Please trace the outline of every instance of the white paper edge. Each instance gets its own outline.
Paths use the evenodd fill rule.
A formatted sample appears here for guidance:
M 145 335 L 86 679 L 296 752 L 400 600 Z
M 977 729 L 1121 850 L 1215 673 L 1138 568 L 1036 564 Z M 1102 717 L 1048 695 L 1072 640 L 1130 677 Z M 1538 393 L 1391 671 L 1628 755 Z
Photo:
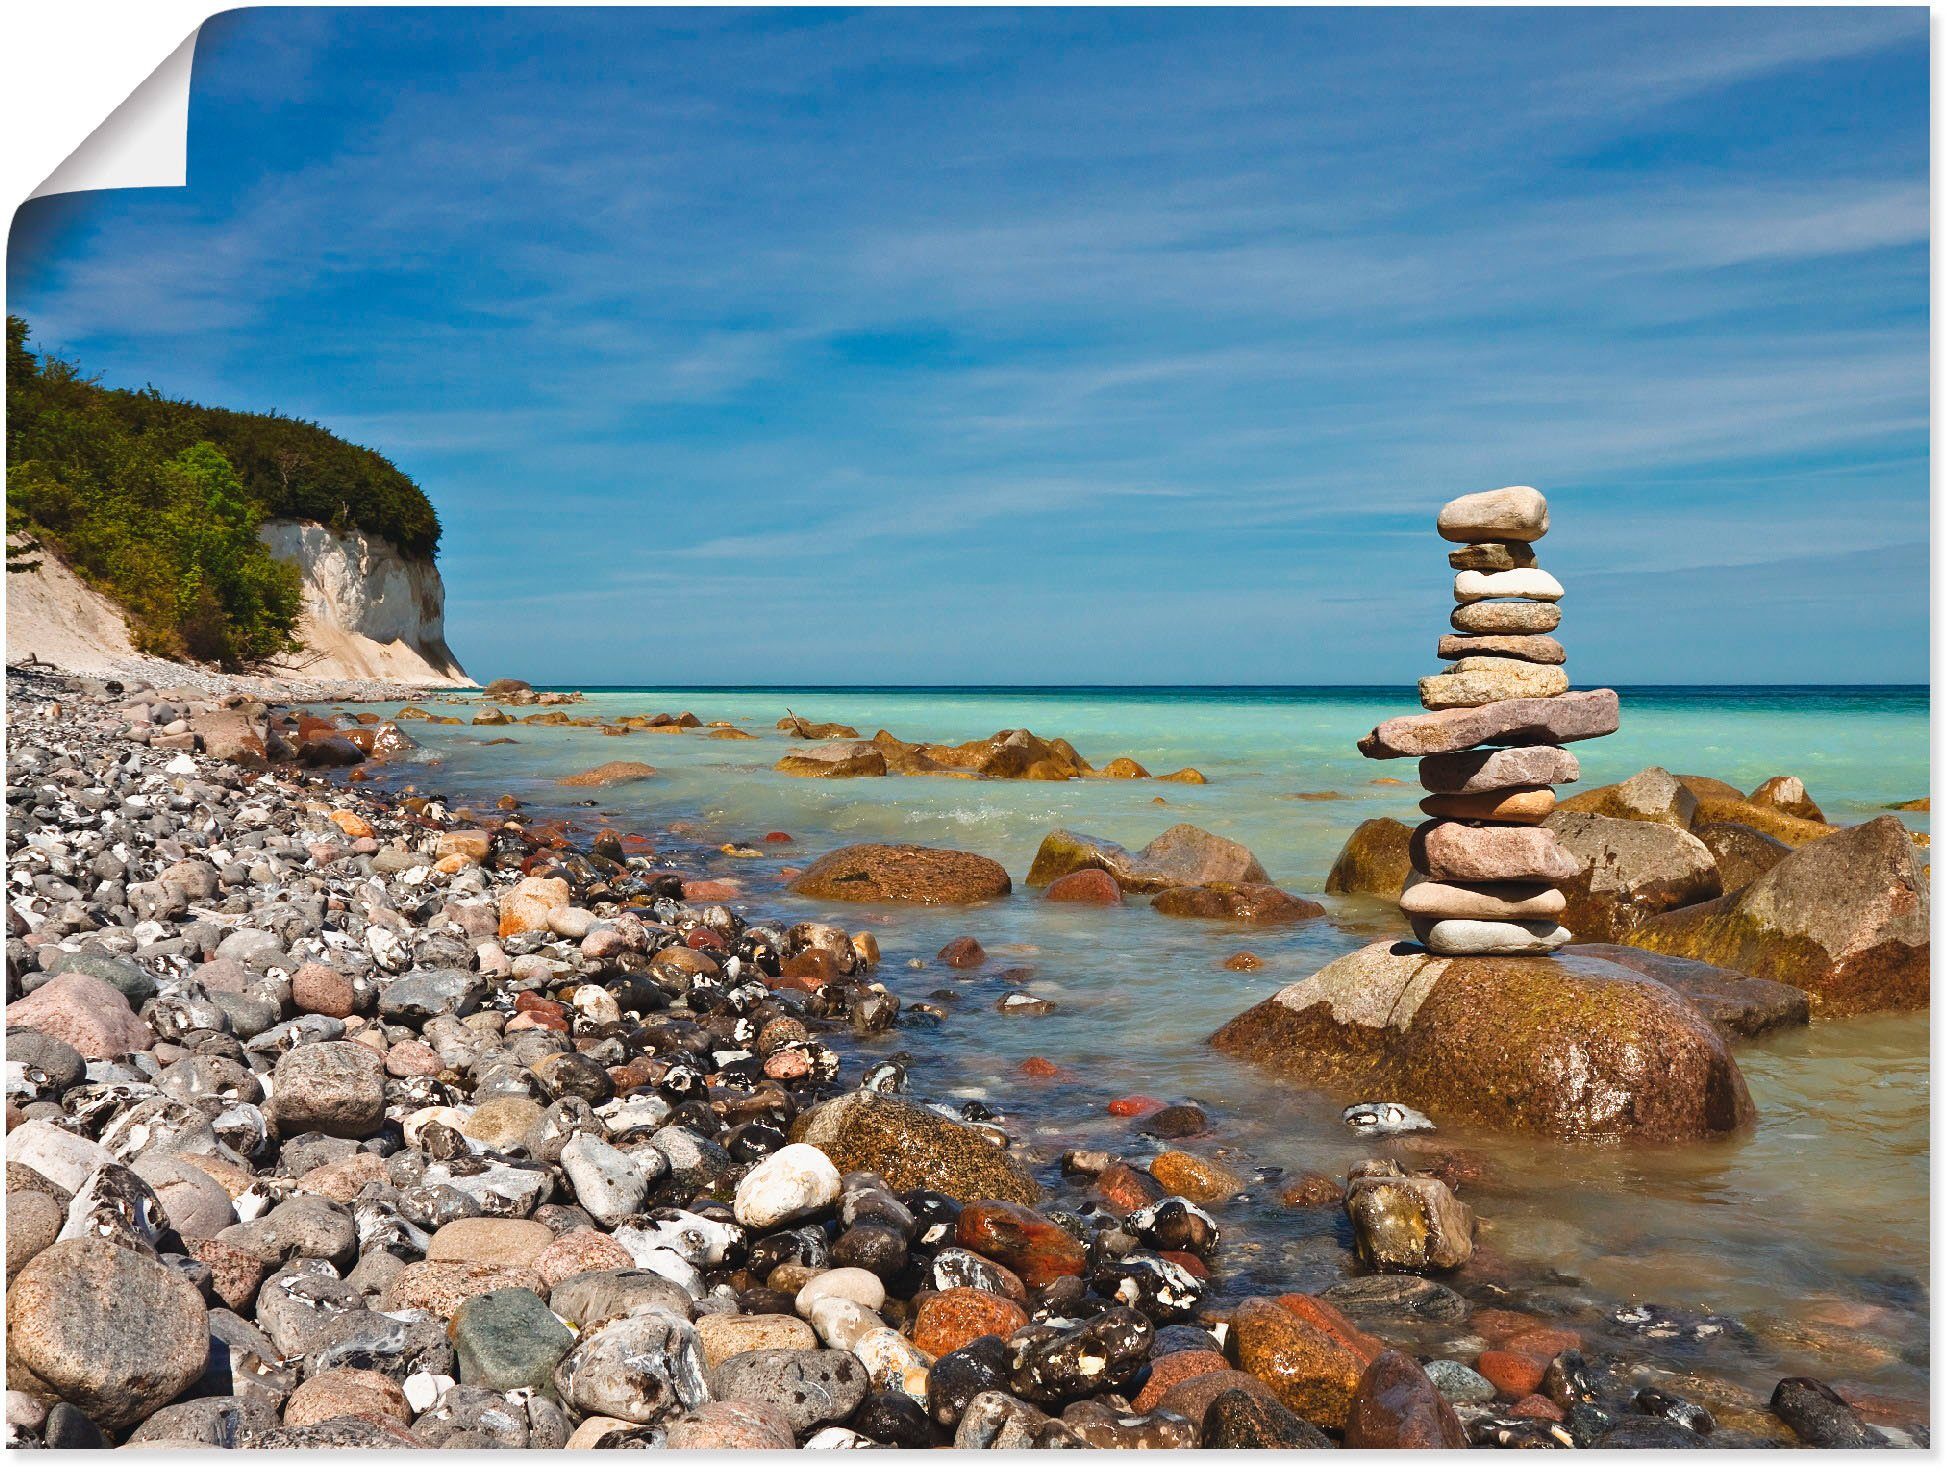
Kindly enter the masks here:
M 190 84 L 199 26 L 33 191 L 29 198 L 98 189 L 182 187 L 187 183 L 188 116 Z

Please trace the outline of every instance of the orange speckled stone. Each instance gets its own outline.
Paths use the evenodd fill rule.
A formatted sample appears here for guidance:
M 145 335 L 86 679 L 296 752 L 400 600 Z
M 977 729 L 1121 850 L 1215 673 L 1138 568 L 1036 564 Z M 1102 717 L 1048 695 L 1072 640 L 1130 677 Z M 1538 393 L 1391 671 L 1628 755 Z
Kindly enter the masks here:
M 1540 1387 L 1548 1362 L 1526 1354 L 1502 1350 L 1488 1350 L 1479 1355 L 1476 1367 L 1501 1395 L 1516 1400 L 1532 1394 Z
M 950 1353 L 986 1334 L 1005 1338 L 1028 1322 L 1024 1309 L 1007 1299 L 975 1288 L 962 1286 L 946 1289 L 927 1298 L 916 1316 L 912 1336 L 914 1345 L 936 1358 Z
M 1086 1252 L 1082 1244 L 1055 1222 L 1025 1207 L 1006 1202 L 988 1201 L 967 1204 L 959 1217 L 956 1236 L 957 1244 L 992 1258 L 1014 1270 L 1029 1287 L 1041 1287 L 1064 1275 L 1082 1276 L 1086 1271 Z

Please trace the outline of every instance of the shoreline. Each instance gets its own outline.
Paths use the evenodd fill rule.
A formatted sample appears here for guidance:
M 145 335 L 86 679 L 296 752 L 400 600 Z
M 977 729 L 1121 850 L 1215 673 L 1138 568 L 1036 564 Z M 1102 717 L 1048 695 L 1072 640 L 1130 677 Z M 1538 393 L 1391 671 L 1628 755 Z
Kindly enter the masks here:
M 721 1231 L 694 1226 L 707 1241 L 705 1246 L 664 1245 L 672 1219 L 646 1226 L 622 1225 L 600 1231 L 595 1223 L 570 1216 L 545 1217 L 558 1206 L 544 1198 L 521 1216 L 464 1214 L 427 1229 L 406 1217 L 424 1236 L 441 1232 L 463 1222 L 503 1222 L 528 1228 L 540 1223 L 550 1233 L 546 1245 L 530 1234 L 537 1258 L 581 1232 L 606 1238 L 608 1247 L 599 1249 L 593 1240 L 577 1240 L 576 1252 L 627 1256 L 633 1268 L 597 1269 L 596 1271 L 657 1271 L 656 1264 L 696 1287 L 714 1283 L 686 1304 L 694 1325 L 707 1325 L 713 1338 L 729 1331 L 716 1320 L 788 1320 L 799 1327 L 788 1331 L 782 1324 L 764 1323 L 761 1332 L 775 1333 L 780 1342 L 743 1351 L 772 1357 L 762 1362 L 770 1370 L 789 1362 L 791 1374 L 812 1374 L 815 1361 L 806 1356 L 847 1356 L 816 1361 L 826 1371 L 855 1364 L 866 1370 L 872 1385 L 877 1388 L 828 1426 L 783 1427 L 747 1407 L 732 1413 L 737 1394 L 705 1400 L 686 1393 L 680 1374 L 669 1381 L 670 1396 L 657 1415 L 643 1421 L 615 1418 L 595 1438 L 607 1435 L 615 1444 L 776 1445 L 810 1441 L 817 1445 L 858 1445 L 861 1438 L 897 1445 L 1334 1445 L 1333 1437 L 1353 1444 L 1420 1444 L 1407 1439 L 1414 1436 L 1452 1437 L 1456 1432 L 1478 1445 L 1567 1444 L 1694 1445 L 1697 1404 L 1666 1393 L 1654 1411 L 1643 1408 L 1637 1386 L 1617 1384 L 1615 1366 L 1590 1361 L 1581 1354 L 1581 1336 L 1572 1328 L 1477 1302 L 1438 1281 L 1413 1275 L 1364 1274 L 1345 1281 L 1363 1285 L 1341 1303 L 1332 1296 L 1299 1294 L 1244 1303 L 1226 1299 L 1224 1233 L 1227 1167 L 1199 1153 L 1202 1129 L 1188 1129 L 1188 1145 L 1173 1145 L 1171 1134 L 1158 1137 L 1159 1153 L 1186 1157 L 1157 1170 L 1160 1161 L 1111 1158 L 1103 1151 L 1066 1162 L 1086 1169 L 1063 1172 L 1059 1184 L 1042 1168 L 1041 1183 L 1057 1194 L 1042 1214 L 1022 1216 L 1018 1208 L 979 1214 L 971 1222 L 963 1212 L 935 1225 L 911 1199 L 915 1190 L 902 1193 L 851 1180 L 831 1189 L 809 1162 L 802 1173 L 822 1180 L 820 1204 L 780 1218 L 780 1224 L 824 1224 L 828 1266 L 839 1242 L 857 1233 L 861 1222 L 871 1229 L 844 1254 L 846 1273 L 867 1272 L 878 1284 L 879 1302 L 869 1306 L 857 1296 L 838 1300 L 852 1306 L 815 1311 L 818 1295 L 804 1301 L 807 1264 L 781 1261 L 761 1278 L 749 1266 L 752 1241 L 760 1234 L 744 1219 L 739 1188 L 710 1195 L 708 1173 L 693 1179 L 702 1193 L 664 1203 L 692 1212 L 689 1222 L 713 1223 Z M 738 948 L 754 931 L 733 909 L 704 900 L 686 906 L 679 881 L 649 860 L 633 863 L 624 856 L 624 868 L 596 864 L 601 839 L 594 851 L 575 849 L 544 826 L 523 835 L 494 827 L 509 820 L 519 824 L 518 811 L 483 814 L 478 829 L 468 825 L 465 838 L 439 836 L 464 822 L 463 810 L 447 811 L 412 792 L 369 793 L 314 777 L 294 780 L 275 775 L 231 779 L 216 763 L 182 752 L 148 765 L 144 778 L 185 797 L 191 785 L 210 781 L 249 803 L 233 802 L 231 813 L 242 807 L 268 808 L 275 821 L 289 819 L 293 839 L 301 833 L 306 841 L 290 853 L 289 875 L 322 878 L 327 895 L 335 895 L 345 908 L 327 911 L 360 921 L 366 961 L 362 971 L 348 967 L 352 995 L 336 1045 L 376 1047 L 383 1043 L 386 1065 L 403 1048 L 400 1069 L 417 1062 L 422 1071 L 406 1072 L 385 1087 L 388 1102 L 415 1079 L 444 1083 L 451 1068 L 423 1071 L 432 1061 L 414 1049 L 428 1049 L 442 1062 L 465 1019 L 449 1014 L 422 1021 L 385 1023 L 385 987 L 400 976 L 426 970 L 418 951 L 482 979 L 481 1009 L 468 1015 L 500 1018 L 499 1030 L 482 1021 L 474 1033 L 495 1033 L 501 1043 L 524 1032 L 573 1037 L 581 1046 L 566 1053 L 522 1045 L 541 1054 L 520 1064 L 527 1076 L 550 1058 L 621 1056 L 607 1066 L 606 1092 L 611 1096 L 592 1109 L 606 1109 L 619 1094 L 625 1107 L 630 1099 L 655 1099 L 668 1118 L 705 1119 L 690 1107 L 698 1098 L 740 1109 L 733 1097 L 756 1092 L 772 1097 L 771 1084 L 791 1102 L 791 1119 L 794 1126 L 806 1112 L 803 1106 L 855 1084 L 852 1069 L 836 1054 L 827 1060 L 815 1045 L 820 1037 L 842 1040 L 855 1022 L 881 1035 L 888 1024 L 901 1028 L 901 1037 L 924 1015 L 900 1004 L 871 977 L 897 975 L 893 958 L 860 968 L 861 952 L 877 949 L 848 933 L 842 923 L 799 922 L 774 942 L 757 926 L 756 949 Z M 242 1188 L 229 1196 L 232 1212 L 242 1218 L 241 1201 L 268 1179 L 289 1183 L 270 1190 L 287 1202 L 338 1202 L 340 1207 L 362 1200 L 399 1211 L 398 1196 L 441 1174 L 437 1166 L 460 1158 L 488 1161 L 490 1174 L 546 1175 L 556 1197 L 574 1194 L 582 1203 L 563 1212 L 585 1211 L 588 1182 L 599 1197 L 605 1180 L 593 1169 L 566 1180 L 547 1171 L 519 1170 L 536 1155 L 524 1146 L 484 1153 L 463 1129 L 469 1116 L 452 1117 L 466 1101 L 428 1103 L 388 1121 L 366 1143 L 397 1146 L 389 1154 L 420 1171 L 410 1186 L 402 1183 L 388 1160 L 382 1185 L 370 1166 L 375 1149 L 342 1150 L 335 1146 L 310 1147 L 322 1159 L 298 1174 L 281 1169 L 234 1174 L 228 1182 Z M 276 948 L 233 947 L 230 955 L 221 934 L 205 945 L 206 959 L 199 966 L 184 947 L 149 958 L 162 975 L 150 979 L 160 985 L 166 1002 L 178 992 L 194 993 L 192 981 L 211 967 L 220 969 L 202 982 L 202 999 L 248 998 L 262 1004 L 280 996 L 274 965 L 256 970 L 249 956 L 277 951 L 296 962 L 300 953 L 345 957 L 350 947 L 336 950 L 318 940 L 319 930 L 303 930 Z M 426 1445 L 427 1436 L 419 1435 L 419 1420 L 439 1414 L 439 1407 L 413 1405 L 412 1374 L 393 1376 L 410 1417 L 392 1416 L 339 1381 L 328 1386 L 364 1413 L 355 1426 L 329 1415 L 307 1426 L 292 1425 L 289 1403 L 303 1392 L 303 1384 L 290 1386 L 280 1405 L 284 1427 L 259 1426 L 250 1445 Z M 526 868 L 564 870 L 564 891 L 546 896 L 565 900 L 535 915 L 544 928 L 490 936 L 470 928 L 485 916 L 471 916 L 456 935 L 439 934 L 434 916 L 457 906 L 476 908 L 492 901 L 500 913 L 496 930 L 504 930 L 509 910 L 534 906 L 514 897 L 523 882 L 499 861 L 519 857 Z M 1478 1340 L 1477 1354 L 1504 1356 L 1489 1362 L 1506 1370 L 1507 1380 L 1489 1386 L 1488 1398 L 1481 1398 L 1478 1373 L 1457 1359 L 1438 1359 L 1437 1384 L 1412 1356 L 1383 1349 L 1380 1326 L 1393 1322 L 1392 1315 L 1406 1315 L 1393 1329 L 1393 1338 L 1412 1343 L 1428 1334 L 1448 1334 L 1440 1325 L 1466 1324 L 1466 1332 L 1449 1334 L 1455 1343 Z M 612 1155 L 646 1159 L 645 1150 L 662 1150 L 666 1181 L 673 1181 L 676 1156 L 640 1135 L 636 1124 L 617 1129 L 602 1116 L 591 1126 L 578 1107 L 566 1109 L 558 1129 L 595 1137 L 587 1152 L 609 1167 L 609 1173 L 628 1172 L 593 1146 L 605 1145 Z M 710 1004 L 652 1007 L 649 1015 L 664 1016 L 660 1027 L 678 1027 L 639 1054 L 633 1039 L 639 1031 L 613 1032 L 624 1020 L 622 1002 L 650 1000 L 617 980 L 632 973 L 619 969 L 618 956 L 641 965 L 665 1003 L 682 997 L 705 999 Z M 758 1089 L 739 1087 L 749 1070 L 732 1057 L 726 1075 L 720 1057 L 706 1058 L 681 1034 L 681 1024 L 672 1020 L 732 1016 L 729 1052 L 762 1059 Z M 371 1248 L 361 1230 L 349 1261 L 317 1275 L 377 1291 L 369 1296 L 381 1301 L 410 1268 L 365 1263 L 375 1250 L 384 1258 L 396 1252 Z M 25 708 L 56 694 L 57 677 L 26 677 L 9 670 L 10 697 L 13 705 L 9 759 L 26 742 L 46 739 L 35 732 L 35 716 Z M 581 1358 L 590 1371 L 590 1385 L 575 1389 L 581 1364 L 560 1393 L 576 1414 L 599 1402 L 591 1342 L 606 1343 L 625 1330 L 584 1322 L 576 1345 L 565 1350 L 557 1366 Z M 1002 1162 L 1014 1160 L 1018 1171 L 1020 1151 L 995 1147 L 991 1136 L 1001 1131 L 978 1116 L 955 1125 L 972 1138 L 959 1140 L 954 1148 L 980 1157 L 979 1181 L 1013 1180 Z M 193 855 L 159 866 L 146 854 L 127 873 L 129 890 L 148 882 L 163 892 L 148 891 L 158 909 L 147 918 L 161 926 L 161 940 L 178 939 L 203 907 L 187 903 L 170 919 L 155 918 L 176 905 L 165 879 L 136 880 L 136 872 L 191 863 Z M 217 1000 L 214 1025 L 182 1032 L 174 1044 L 165 1040 L 162 1052 L 188 1038 L 190 1052 L 204 1051 L 233 1060 L 232 1043 L 247 1061 L 255 1050 Z M 968 1328 L 1010 1326 L 1002 1364 L 989 1363 L 991 1351 L 969 1354 L 978 1333 L 954 1347 L 961 1356 L 941 1372 L 923 1362 L 925 1344 L 944 1345 Z M 1738 1416 L 1719 1415 L 1710 1444 L 1768 1444 L 1764 1418 L 1770 1414 L 1754 1404 L 1737 1408 Z M 1067 1353 L 1108 1348 L 1106 1375 L 1086 1385 L 1048 1379 L 1059 1360 L 1051 1346 L 1061 1339 Z M 560 1444 L 552 1439 L 557 1432 L 571 1440 L 578 1432 L 562 1424 L 539 1425 L 532 1409 L 523 1411 L 525 1445 Z M 1465 1174 L 1431 1175 L 1406 1178 L 1436 1184 L 1413 1187 L 1464 1204 Z M 781 1006 L 786 1015 L 772 1018 L 771 1023 L 795 1022 L 795 1027 L 780 1027 L 771 1053 L 762 1051 L 766 1028 L 744 1028 L 766 1006 Z M 236 1256 L 226 1250 L 188 1254 L 210 1271 L 211 1287 L 204 1292 L 207 1297 L 219 1272 L 243 1269 Z M 123 760 L 133 748 L 112 733 L 61 738 L 85 742 L 97 757 L 117 753 Z M 947 1392 L 959 1394 L 955 1376 L 974 1392 L 962 1398 L 964 1415 L 944 1426 L 932 1404 L 948 1404 Z M 225 897 L 250 899 L 261 883 L 246 869 L 241 882 L 228 882 L 220 871 L 215 879 Z M 605 1091 L 584 1066 L 570 1071 L 578 1076 L 554 1101 Z M 239 1221 L 207 1239 L 250 1252 L 239 1238 L 248 1238 L 254 1221 Z M 1160 1212 L 1165 1187 L 1207 1195 L 1201 1207 L 1176 1200 Z M 297 1271 L 291 1262 L 265 1263 L 261 1245 L 254 1260 L 274 1280 Z M 919 1107 L 904 1129 L 947 1129 L 933 1123 L 942 1117 Z M 65 697 L 72 711 L 87 711 L 98 723 L 113 707 Z M 766 995 L 731 1000 L 743 989 L 746 970 L 757 972 Z M 668 1056 L 671 1042 L 695 1059 L 659 1071 L 652 1065 Z M 310 1160 L 310 1154 L 287 1160 L 288 1143 L 270 1158 L 274 1167 L 294 1167 Z M 942 1281 L 940 1243 L 958 1240 L 953 1264 Z M 280 1019 L 271 1029 L 289 1027 L 294 1001 L 281 999 L 273 1009 Z M 1388 1422 L 1375 1407 L 1398 1403 L 1414 1414 Z M 312 813 L 305 809 L 305 797 L 330 798 L 339 807 Z M 287 1046 L 267 1072 L 279 1080 L 294 1049 Z M 201 1424 L 188 1414 L 169 1414 L 168 1430 Z M 1021 1140 L 1040 1133 L 1030 1118 L 1010 1132 Z M 1376 1140 L 1371 1148 L 1378 1155 L 1405 1148 L 1399 1141 Z M 1310 1190 L 1321 1194 L 1317 1208 L 1337 1212 L 1337 1201 L 1326 1202 L 1320 1182 L 1310 1182 Z M 1770 1420 L 1770 1438 L 1786 1445 L 1785 1422 Z M 1538 1361 L 1535 1383 L 1519 1396 L 1512 1392 L 1525 1382 L 1531 1362 Z M 197 1206 L 222 1214 L 199 1182 Z M 125 1116 L 116 1113 L 101 1123 L 100 1133 L 107 1138 Z M 1531 1397 L 1554 1386 L 1551 1414 Z M 413 903 L 393 905 L 394 891 L 403 886 L 416 897 Z M 1210 1374 L 1236 1378 L 1179 1392 Z M 406 920 L 406 914 L 420 915 L 436 895 L 441 905 L 424 920 Z M 416 844 L 431 863 L 413 861 L 401 843 Z M 971 1259 L 975 1245 L 988 1247 L 993 1256 L 984 1263 Z M 384 860 L 384 872 L 363 875 L 365 869 L 378 869 L 380 854 L 388 851 L 403 857 Z M 625 1232 L 645 1233 L 634 1247 L 618 1246 Z M 414 1242 L 411 1233 L 388 1233 L 388 1245 Z M 848 1280 L 867 1300 L 875 1291 L 857 1277 Z M 564 1153 L 559 1138 L 541 1144 L 554 1151 L 557 1168 Z M 1134 1301 L 1116 1306 L 1115 1299 L 1124 1291 L 1118 1277 L 1133 1283 L 1126 1295 Z M 1391 1190 L 1380 1178 L 1367 1182 L 1365 1194 Z M 453 1287 L 446 1282 L 433 1307 L 445 1308 Z M 617 886 L 643 880 L 632 901 Z M 651 1253 L 673 1251 L 689 1271 Z M 396 1411 L 401 1402 L 387 1401 L 377 1386 L 364 1388 Z M 689 1344 L 683 1332 L 657 1320 L 676 1341 Z M 467 1298 L 451 1303 L 457 1322 L 464 1316 Z M 356 1313 L 338 1289 L 325 1290 L 327 1297 L 339 1293 L 344 1313 Z M 304 700 L 353 700 L 359 696 L 300 696 Z M 200 1436 L 171 1436 L 162 1439 L 209 1444 Z M 626 910 L 643 911 L 632 926 L 622 919 Z M 1812 1428 L 1793 1402 L 1793 1421 Z M 686 1147 L 693 1142 L 666 1137 L 665 1146 Z M 896 1155 L 881 1162 L 881 1170 L 897 1170 Z M 1040 1328 L 1014 1322 L 1038 1314 Z M 558 910 L 582 912 L 556 921 L 550 918 Z M 408 698 L 392 688 L 376 699 Z M 563 1280 L 551 1283 L 535 1278 L 551 1295 Z M 234 1010 L 258 1020 L 248 1005 L 239 1003 Z M 288 1096 L 279 1088 L 271 1093 L 274 1114 L 277 1101 Z M 908 1400 L 923 1408 L 917 1420 L 907 1408 Z M 874 1273 L 862 1265 L 878 1261 L 884 1273 Z M 728 989 L 713 985 L 719 978 L 738 983 Z M 382 924 L 373 924 L 374 909 L 385 910 Z M 448 1414 L 440 1427 L 468 1418 Z M 377 878 L 383 900 L 368 893 Z M 234 923 L 227 928 L 231 937 L 248 926 Z M 1291 1354 L 1297 1353 L 1301 1369 L 1290 1371 Z M 445 1412 L 467 1397 L 448 1397 Z M 252 1401 L 233 1387 L 228 1398 Z M 337 838 L 321 825 L 335 819 Z M 716 1255 L 716 1262 L 683 1257 L 685 1250 L 703 1259 Z M 499 1229 L 484 1234 L 493 1238 L 513 1235 Z M 1302 1416 L 1301 1408 L 1313 1408 L 1316 1421 Z M 1129 1322 L 1130 1313 L 1142 1315 L 1141 1327 Z M 627 1093 L 614 1072 L 625 1070 Z M 208 1010 L 195 1013 L 195 1020 L 210 1021 Z M 255 692 L 225 689 L 224 695 L 247 695 Z M 323 1208 L 334 1219 L 342 1214 L 338 1207 Z M 548 1092 L 524 1081 L 523 1091 Z M 829 1220 L 834 1209 L 846 1214 L 839 1222 Z M 658 934 L 671 943 L 648 946 Z M 403 1137 L 393 1138 L 392 1126 L 401 1124 Z M 591 950 L 590 938 L 622 937 L 599 942 Z M 246 905 L 241 916 L 253 918 L 256 910 Z M 428 1098 L 445 1096 L 424 1085 Z M 374 929 L 388 933 L 385 939 L 372 939 Z M 312 1379 L 355 1372 L 329 1371 Z M 45 681 L 49 688 L 35 692 L 35 681 Z M 225 991 L 217 981 L 245 989 Z M 406 1036 L 394 1036 L 394 1029 L 406 1026 Z M 768 1158 L 782 1159 L 774 1144 Z M 319 1190 L 329 1182 L 339 1194 Z M 954 1294 L 949 1315 L 942 1305 Z M 1249 1183 L 1231 1176 L 1239 1190 Z M 739 1333 L 760 1332 L 753 1323 Z M 395 919 L 405 934 L 392 934 Z M 15 1123 L 10 1093 L 10 1132 Z M 191 1135 L 195 1122 L 180 1122 Z M 432 877 L 444 863 L 450 872 Z M 477 860 L 487 858 L 492 868 L 482 868 Z M 1333 1191 L 1343 1193 L 1345 1187 L 1329 1182 Z M 193 1035 L 212 1034 L 228 1043 Z M 948 1333 L 942 1326 L 950 1319 L 955 1327 Z M 477 1424 L 479 1406 L 468 1413 Z M 699 1337 L 701 1329 L 692 1327 L 689 1338 Z M 509 1271 L 528 1269 L 532 1259 Z M 745 1239 L 739 1244 L 735 1233 L 741 1228 Z M 357 1184 L 345 1201 L 345 1188 Z

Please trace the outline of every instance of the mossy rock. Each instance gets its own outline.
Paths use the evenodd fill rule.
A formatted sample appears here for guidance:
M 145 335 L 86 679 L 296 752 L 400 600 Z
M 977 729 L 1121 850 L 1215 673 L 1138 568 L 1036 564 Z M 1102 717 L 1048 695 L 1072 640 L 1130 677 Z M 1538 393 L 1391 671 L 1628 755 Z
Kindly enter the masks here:
M 1882 817 L 1805 844 L 1739 892 L 1657 916 L 1632 929 L 1624 938 L 1629 946 L 1684 957 L 1793 985 L 1809 992 L 1816 1016 L 1847 1016 L 1869 1011 L 1925 1007 L 1929 998 L 1929 897 L 1910 837 L 1896 819 Z
M 1350 835 L 1335 860 L 1324 887 L 1327 894 L 1367 894 L 1390 900 L 1398 900 L 1412 867 L 1409 849 L 1413 829 L 1397 819 L 1382 817 L 1363 821 Z
M 861 1090 L 824 1103 L 799 1116 L 791 1128 L 791 1141 L 811 1144 L 824 1151 L 841 1172 L 867 1171 L 880 1175 L 894 1192 L 939 1191 L 962 1201 L 999 1200 L 1034 1206 L 1042 1195 L 1037 1183 L 1022 1165 L 971 1128 L 884 1094 Z
M 1667 984 L 1608 962 L 1584 957 L 1435 957 L 1415 945 L 1381 942 L 1348 955 L 1241 1014 L 1212 1037 L 1218 1049 L 1275 1070 L 1291 1084 L 1330 1091 L 1339 1099 L 1378 1096 L 1405 1102 L 1439 1120 L 1574 1140 L 1675 1141 L 1713 1137 L 1748 1126 L 1755 1114 L 1745 1083 L 1723 1040 L 1694 1006 Z

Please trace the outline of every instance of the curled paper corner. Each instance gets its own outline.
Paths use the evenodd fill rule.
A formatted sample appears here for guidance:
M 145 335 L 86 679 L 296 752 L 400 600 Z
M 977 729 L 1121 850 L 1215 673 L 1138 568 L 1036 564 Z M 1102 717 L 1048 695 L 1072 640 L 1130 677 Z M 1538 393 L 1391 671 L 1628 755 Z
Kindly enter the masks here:
M 31 193 L 30 198 L 88 190 L 131 188 L 184 187 L 187 181 L 189 91 L 199 26 Z

